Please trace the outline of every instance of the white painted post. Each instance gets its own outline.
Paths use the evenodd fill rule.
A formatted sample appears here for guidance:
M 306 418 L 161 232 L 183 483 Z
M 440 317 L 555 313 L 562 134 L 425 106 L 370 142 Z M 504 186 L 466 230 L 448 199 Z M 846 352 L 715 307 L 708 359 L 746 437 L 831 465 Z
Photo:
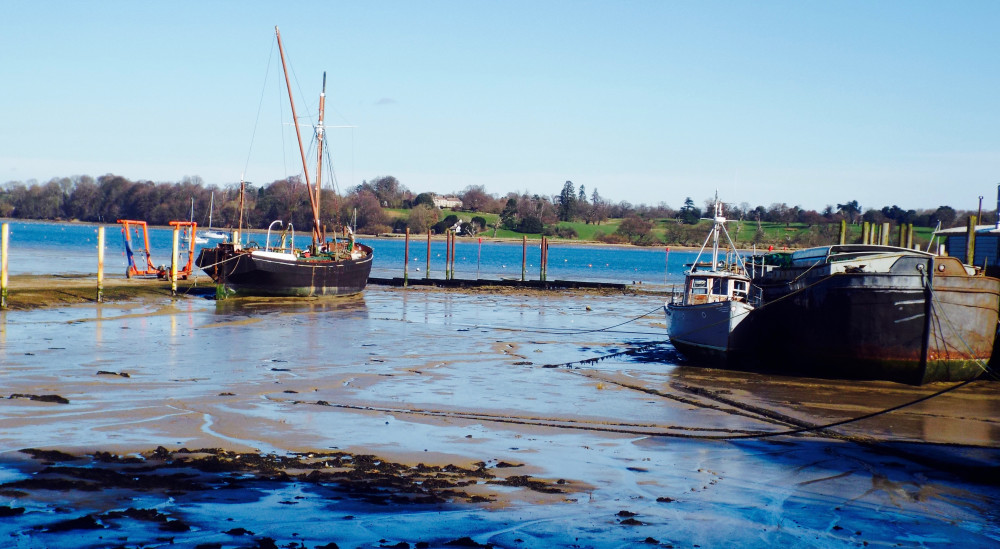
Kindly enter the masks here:
M 0 228 L 0 308 L 7 309 L 8 285 L 8 260 L 9 238 L 9 224 L 4 222 Z
M 97 303 L 103 303 L 103 290 L 104 268 L 105 236 L 105 227 L 102 226 L 98 228 L 98 262 L 97 285 Z
M 171 294 L 176 297 L 177 291 L 177 278 L 178 266 L 179 244 L 179 233 L 180 229 L 178 225 L 174 225 L 173 234 L 170 279 L 171 277 Z

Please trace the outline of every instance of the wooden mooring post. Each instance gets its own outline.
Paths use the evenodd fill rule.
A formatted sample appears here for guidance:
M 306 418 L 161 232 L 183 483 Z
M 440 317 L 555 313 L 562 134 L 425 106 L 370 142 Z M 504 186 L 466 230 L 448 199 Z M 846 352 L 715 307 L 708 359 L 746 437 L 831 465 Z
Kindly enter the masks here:
M 870 244 L 871 227 L 869 222 L 865 221 L 862 225 L 862 233 L 861 244 Z
M 8 285 L 8 261 L 9 239 L 9 223 L 3 223 L 0 227 L 0 309 L 7 309 Z
M 405 233 L 404 258 L 404 265 L 403 284 L 404 288 L 408 286 L 408 271 L 409 255 L 410 233 L 410 229 L 411 228 L 407 227 Z
M 96 299 L 97 303 L 103 303 L 103 290 L 104 268 L 105 236 L 105 227 L 98 227 L 98 260 L 97 283 L 97 294 Z
M 908 223 L 907 227 L 906 248 L 913 249 L 914 244 L 913 235 L 913 223 Z
M 523 283 L 526 279 L 526 236 L 522 234 L 522 267 L 521 280 Z
M 973 265 L 975 254 L 975 246 L 976 226 L 978 220 L 976 216 L 970 216 L 968 221 L 967 232 L 966 261 L 964 262 L 968 265 Z
M 456 248 L 456 244 L 457 232 L 453 231 L 452 230 L 450 248 L 451 246 L 451 279 L 455 279 Z
M 884 246 L 888 246 L 890 241 L 890 222 L 885 222 L 881 224 L 880 238 L 879 243 Z
M 427 234 L 426 260 L 425 278 L 430 278 L 431 254 L 431 229 L 428 229 Z
M 840 220 L 839 241 L 839 245 L 844 245 L 846 242 L 847 223 L 845 218 Z

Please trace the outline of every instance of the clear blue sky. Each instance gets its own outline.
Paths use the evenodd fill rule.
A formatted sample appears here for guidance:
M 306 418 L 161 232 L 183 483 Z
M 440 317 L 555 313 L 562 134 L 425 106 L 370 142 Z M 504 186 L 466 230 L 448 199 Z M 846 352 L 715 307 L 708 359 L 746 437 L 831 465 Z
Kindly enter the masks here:
M 992 207 L 1000 174 L 1000 2 L 841 1 L 821 2 L 534 1 L 70 2 L 4 0 L 0 20 L 0 182 L 113 172 L 136 180 L 173 181 L 199 175 L 206 184 L 234 184 L 247 166 L 247 179 L 260 184 L 300 172 L 294 141 L 280 131 L 279 105 L 287 111 L 274 78 L 265 86 L 275 24 L 279 26 L 295 76 L 298 113 L 316 105 L 322 71 L 328 71 L 328 124 L 354 127 L 329 130 L 340 189 L 380 175 L 393 175 L 413 191 L 451 192 L 476 184 L 500 196 L 510 191 L 557 194 L 567 179 L 612 201 L 680 206 L 687 195 L 700 205 L 718 189 L 724 201 L 767 205 L 778 201 L 813 209 L 857 199 L 863 207 L 933 208 L 943 204 L 975 210 L 979 194 Z M 263 107 L 252 152 L 250 146 L 262 94 Z

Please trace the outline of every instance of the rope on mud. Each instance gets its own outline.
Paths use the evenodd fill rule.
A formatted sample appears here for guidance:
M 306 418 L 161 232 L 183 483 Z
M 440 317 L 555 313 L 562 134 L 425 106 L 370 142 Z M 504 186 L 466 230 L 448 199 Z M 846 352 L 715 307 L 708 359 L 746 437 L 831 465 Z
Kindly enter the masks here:
M 629 423 L 594 423 L 554 418 L 502 416 L 471 412 L 421 410 L 334 403 L 321 400 L 314 403 L 292 401 L 293 404 L 312 404 L 352 410 L 429 416 L 534 426 L 630 435 L 722 441 L 763 439 L 777 437 L 814 433 L 837 439 L 865 442 L 873 442 L 868 438 L 832 432 L 821 433 L 832 428 L 874 417 L 926 401 L 974 382 L 977 379 L 971 379 L 912 401 L 861 416 L 819 425 L 807 425 L 797 428 L 778 431 L 756 431 L 737 433 L 744 430 L 700 428 L 681 426 L 673 427 L 674 431 L 644 430 L 640 427 L 664 428 L 660 426 Z M 602 381 L 704 407 L 704 403 L 652 390 L 642 389 L 605 379 Z M 803 423 L 797 420 L 764 416 L 758 417 L 742 412 L 713 408 L 720 411 L 742 415 L 747 417 L 785 423 Z M 726 431 L 726 434 L 702 434 L 675 431 L 713 431 Z
M 893 412 L 940 396 L 965 386 L 978 380 L 978 376 L 916 399 L 892 407 L 855 417 L 819 425 L 803 425 L 798 428 L 781 431 L 761 431 L 739 435 L 693 435 L 689 437 L 711 440 L 730 440 L 759 439 L 824 431 L 836 427 L 868 419 Z M 600 378 L 580 372 L 570 372 L 592 379 L 599 379 L 603 382 L 611 383 L 622 387 L 672 399 L 677 400 L 676 396 L 611 380 Z M 752 412 L 762 415 L 768 419 L 781 421 L 787 423 L 800 424 L 804 422 L 785 417 L 777 418 L 771 410 L 753 407 Z M 835 438 L 855 439 L 855 436 L 837 433 L 827 433 Z M 737 407 L 739 404 L 730 401 L 726 403 Z
M 757 439 L 824 431 L 836 427 L 865 420 L 887 414 L 937 397 L 958 389 L 978 380 L 980 375 L 973 378 L 902 404 L 855 417 L 820 425 L 805 425 L 795 429 L 773 432 L 759 432 L 740 435 L 685 435 L 685 438 L 697 438 L 713 440 L 726 440 Z M 547 364 L 543 368 L 571 368 L 575 365 L 586 365 L 621 356 L 638 354 L 663 344 L 656 342 L 642 345 L 610 354 L 559 364 Z M 675 400 L 680 400 L 678 396 L 633 386 L 602 378 L 601 381 Z M 752 412 L 771 419 L 776 419 L 768 415 L 774 412 L 759 409 Z M 652 313 L 656 310 L 611 327 L 617 327 L 639 319 Z M 571 373 L 594 379 L 596 377 L 569 369 Z M 703 404 L 685 398 L 682 402 L 704 406 Z M 988 373 L 992 370 L 977 361 L 983 371 Z M 806 289 L 804 288 L 781 297 L 780 300 Z M 672 432 L 649 436 L 675 436 Z M 837 437 L 853 438 L 836 433 L 829 433 Z M 781 421 L 788 422 L 789 418 L 782 418 Z
M 541 329 L 510 328 L 508 327 L 493 327 L 493 329 L 504 331 L 509 331 L 541 333 L 560 335 L 571 335 L 600 332 L 605 332 L 621 326 L 635 322 L 645 317 L 662 310 L 662 305 L 657 307 L 645 313 L 625 321 L 607 327 L 591 329 L 572 329 L 568 328 L 562 329 L 557 328 Z M 653 334 L 644 334 L 647 335 L 655 335 Z
M 641 436 L 657 436 L 679 438 L 703 439 L 707 436 L 687 433 L 649 430 L 642 430 L 643 426 L 649 429 L 663 429 L 665 426 L 646 424 L 602 422 L 592 422 L 554 418 L 503 416 L 470 412 L 411 409 L 336 403 L 320 400 L 315 402 L 290 401 L 294 404 L 310 404 L 352 410 L 396 414 L 407 414 L 491 422 L 588 431 Z M 679 431 L 716 431 L 753 433 L 742 430 L 717 428 L 696 428 L 681 426 L 671 427 Z

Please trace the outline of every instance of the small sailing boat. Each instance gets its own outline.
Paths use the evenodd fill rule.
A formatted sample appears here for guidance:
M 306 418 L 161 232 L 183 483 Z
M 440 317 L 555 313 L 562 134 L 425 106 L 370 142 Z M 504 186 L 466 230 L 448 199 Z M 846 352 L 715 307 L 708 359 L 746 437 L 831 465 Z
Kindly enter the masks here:
M 716 364 L 724 365 L 730 361 L 741 351 L 740 340 L 737 333 L 740 325 L 754 308 L 752 302 L 750 278 L 743 260 L 725 227 L 726 219 L 723 215 L 722 204 L 716 198 L 714 224 L 685 278 L 684 289 L 680 299 L 666 303 L 664 307 L 670 341 L 678 351 L 691 358 Z M 699 262 L 710 240 L 712 244 L 712 257 L 707 269 L 699 270 L 704 265 Z M 729 247 L 720 260 L 720 238 L 723 234 Z
M 181 240 L 181 246 L 189 245 L 204 244 L 208 243 L 208 239 L 201 234 L 193 233 L 189 237 L 186 232 L 190 230 L 194 231 L 193 227 L 197 226 L 193 222 L 194 212 L 194 199 L 192 196 L 191 203 L 188 228 L 183 229 L 184 235 Z
M 208 239 L 224 240 L 228 237 L 225 232 L 213 229 L 214 196 L 214 192 L 211 193 L 210 210 L 208 228 L 201 232 L 199 236 Z
M 279 29 L 275 26 L 275 31 L 300 151 L 312 215 L 312 244 L 306 249 L 245 247 L 240 242 L 237 230 L 232 242 L 223 242 L 212 248 L 202 248 L 197 263 L 225 292 L 240 295 L 273 296 L 299 296 L 344 295 L 359 293 L 365 288 L 374 258 L 372 248 L 354 241 L 353 232 L 345 228 L 347 240 L 327 239 L 320 217 L 322 163 L 325 138 L 324 118 L 326 77 L 324 72 L 322 91 L 320 95 L 318 123 L 315 128 L 317 147 L 317 163 L 314 187 L 310 182 L 306 156 L 293 98 Z M 242 206 L 245 183 L 241 180 L 240 230 L 242 223 Z

